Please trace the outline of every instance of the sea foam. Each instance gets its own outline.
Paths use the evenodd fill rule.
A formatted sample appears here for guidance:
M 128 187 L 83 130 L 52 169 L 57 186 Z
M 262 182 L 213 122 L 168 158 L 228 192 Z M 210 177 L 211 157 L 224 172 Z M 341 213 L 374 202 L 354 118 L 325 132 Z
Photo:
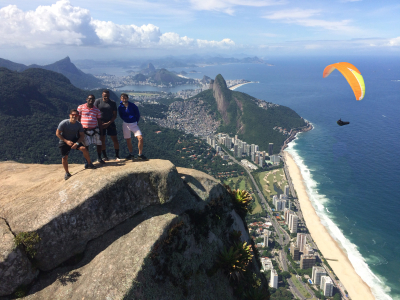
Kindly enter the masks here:
M 358 250 L 356 245 L 346 238 L 339 228 L 329 217 L 324 208 L 326 207 L 323 205 L 330 202 L 329 195 L 320 194 L 318 188 L 318 183 L 313 179 L 312 172 L 306 165 L 303 159 L 295 149 L 297 137 L 291 142 L 290 142 L 286 151 L 292 156 L 302 175 L 308 196 L 316 212 L 322 223 L 332 237 L 347 255 L 356 272 L 370 288 L 375 298 L 379 300 L 387 300 L 394 299 L 388 295 L 391 289 L 384 283 L 385 279 L 374 274 L 369 267 L 365 259 Z

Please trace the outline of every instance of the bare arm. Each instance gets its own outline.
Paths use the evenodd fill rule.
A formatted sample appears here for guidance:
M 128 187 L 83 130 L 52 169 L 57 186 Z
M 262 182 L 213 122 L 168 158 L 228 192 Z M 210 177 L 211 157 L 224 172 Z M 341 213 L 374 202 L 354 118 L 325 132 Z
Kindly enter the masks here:
M 62 131 L 58 129 L 56 131 L 56 135 L 57 137 L 68 145 L 72 147 L 74 143 L 73 142 L 66 139 L 62 136 Z
M 99 128 L 100 132 L 100 136 L 103 136 L 103 126 L 102 122 L 100 118 L 97 118 Z

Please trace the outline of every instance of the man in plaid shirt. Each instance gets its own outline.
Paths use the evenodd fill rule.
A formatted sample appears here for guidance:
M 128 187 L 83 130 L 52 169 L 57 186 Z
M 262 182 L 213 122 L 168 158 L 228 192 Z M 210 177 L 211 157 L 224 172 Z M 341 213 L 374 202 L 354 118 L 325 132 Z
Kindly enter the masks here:
M 102 148 L 102 144 L 101 140 L 103 132 L 102 128 L 101 113 L 99 109 L 94 106 L 95 99 L 95 95 L 89 95 L 87 99 L 87 103 L 80 105 L 77 109 L 79 113 L 79 120 L 84 128 L 85 137 L 83 142 L 84 146 L 88 149 L 89 145 L 93 144 L 97 145 L 98 163 L 105 164 L 101 157 Z M 87 168 L 87 161 L 85 164 L 85 168 Z

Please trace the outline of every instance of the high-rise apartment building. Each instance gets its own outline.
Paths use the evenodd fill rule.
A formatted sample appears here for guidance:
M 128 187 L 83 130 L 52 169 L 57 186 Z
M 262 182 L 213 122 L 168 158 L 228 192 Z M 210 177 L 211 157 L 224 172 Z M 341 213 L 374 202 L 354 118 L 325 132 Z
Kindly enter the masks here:
M 313 255 L 315 253 L 313 247 L 312 249 L 311 245 L 307 244 L 305 247 L 304 254 Z
M 304 252 L 304 247 L 306 244 L 306 234 L 302 233 L 298 233 L 297 236 L 297 246 L 301 252 Z
M 289 229 L 291 233 L 297 233 L 298 225 L 298 216 L 294 214 L 292 215 L 290 215 L 291 221 L 290 219 L 290 224 Z
M 306 269 L 311 268 L 315 265 L 316 259 L 317 258 L 313 255 L 308 255 L 302 254 L 300 260 L 300 268 L 302 269 Z
M 293 243 L 291 243 L 290 250 L 290 252 L 293 258 L 293 260 L 298 260 L 300 259 L 300 255 L 299 248 Z
M 259 162 L 259 166 L 262 167 L 263 167 L 264 162 L 264 158 L 261 156 L 260 155 Z
M 278 195 L 274 195 L 273 198 L 273 205 L 276 207 L 277 204 L 276 203 L 278 200 Z
M 269 240 L 268 234 L 264 234 L 264 247 L 268 247 L 268 238 Z
M 322 267 L 317 266 L 313 266 L 312 269 L 312 278 L 313 284 L 318 285 L 322 284 L 321 283 L 321 277 L 326 275 L 326 272 L 324 268 Z
M 289 195 L 289 187 L 287 184 L 284 189 L 284 194 L 287 198 Z
M 273 148 L 274 144 L 273 143 L 269 143 L 268 151 L 268 155 L 270 156 L 273 155 Z
M 270 286 L 271 287 L 277 289 L 278 287 L 278 275 L 275 269 L 271 269 Z
M 255 144 L 251 144 L 250 149 L 252 156 L 255 152 Z
M 256 145 L 254 147 L 254 152 L 258 152 L 259 151 L 259 147 L 260 146 Z
M 332 279 L 328 276 L 321 276 L 321 280 L 320 289 L 324 291 L 323 292 L 324 296 L 329 297 L 331 297 L 333 293 L 333 284 Z

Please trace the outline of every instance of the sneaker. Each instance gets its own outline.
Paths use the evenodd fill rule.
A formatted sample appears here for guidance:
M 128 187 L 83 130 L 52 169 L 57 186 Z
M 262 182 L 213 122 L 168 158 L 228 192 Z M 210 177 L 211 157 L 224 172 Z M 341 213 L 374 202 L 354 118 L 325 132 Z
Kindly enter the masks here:
M 121 161 L 121 160 L 118 156 L 117 158 L 116 156 L 115 161 Z
M 124 159 L 129 160 L 131 160 L 135 158 L 135 156 L 130 154 Z
M 143 155 L 138 155 L 138 158 L 142 160 L 148 160 L 146 156 L 142 154 Z
M 104 164 L 105 164 L 105 163 L 103 159 L 99 159 L 98 158 L 97 163 Z
M 109 161 L 109 159 L 106 155 L 103 159 L 103 161 Z
M 86 161 L 84 165 L 84 168 L 87 169 L 88 167 L 88 162 Z
M 87 169 L 97 169 L 97 167 L 92 164 L 88 164 Z
M 66 173 L 64 177 L 65 180 L 68 180 L 72 175 L 70 173 Z

